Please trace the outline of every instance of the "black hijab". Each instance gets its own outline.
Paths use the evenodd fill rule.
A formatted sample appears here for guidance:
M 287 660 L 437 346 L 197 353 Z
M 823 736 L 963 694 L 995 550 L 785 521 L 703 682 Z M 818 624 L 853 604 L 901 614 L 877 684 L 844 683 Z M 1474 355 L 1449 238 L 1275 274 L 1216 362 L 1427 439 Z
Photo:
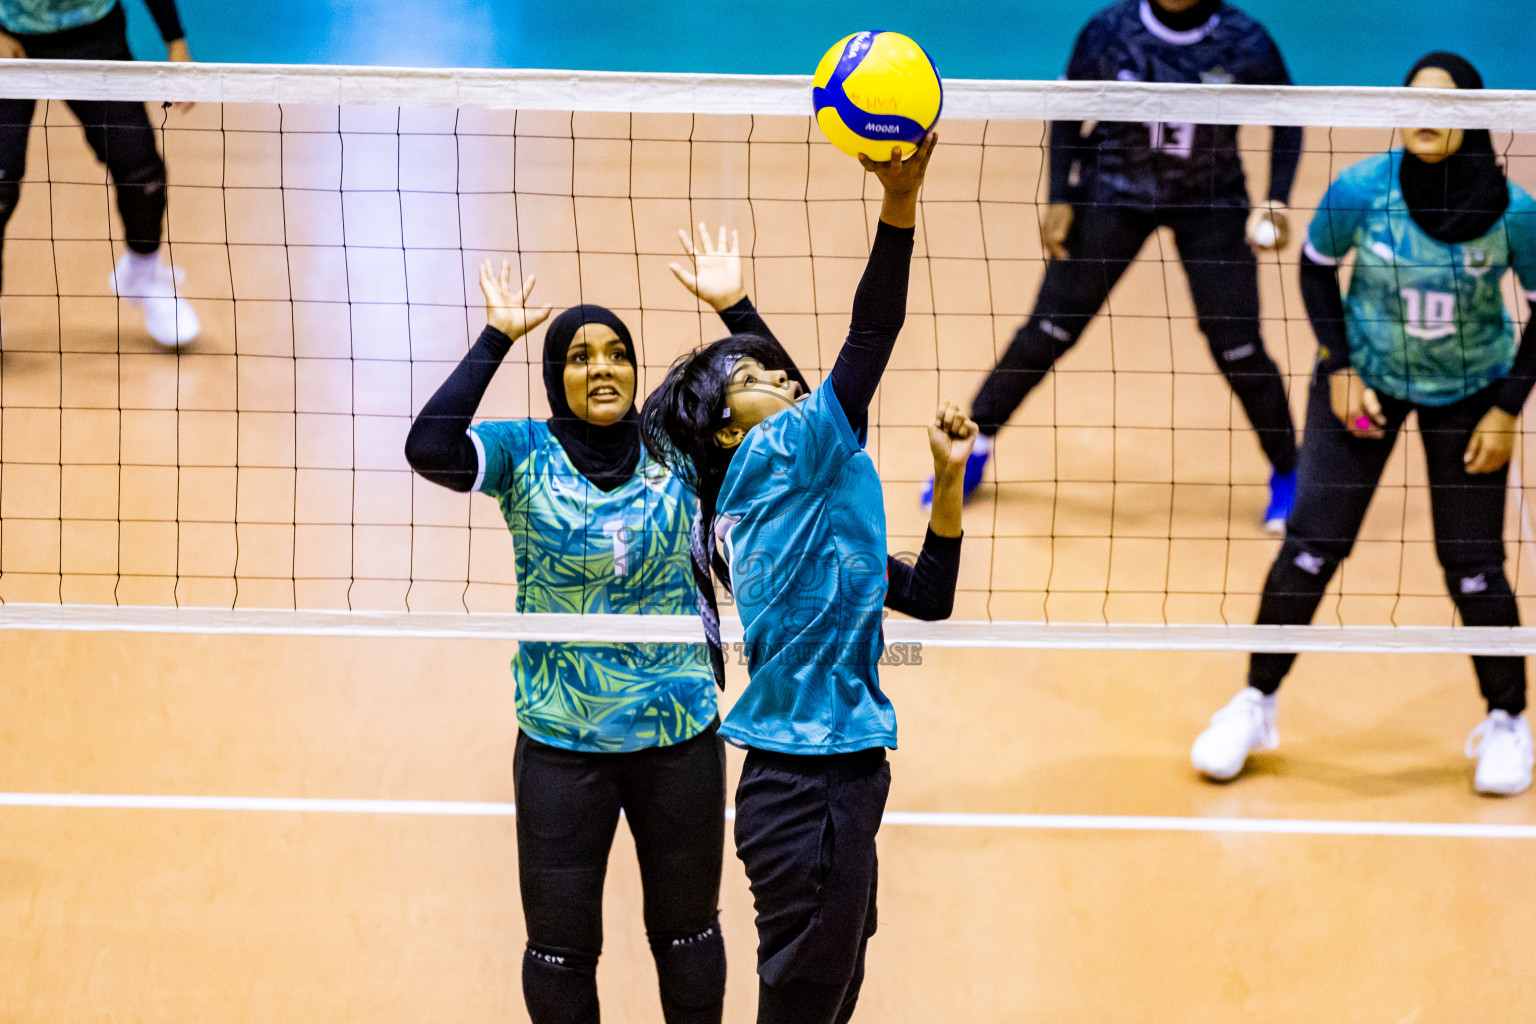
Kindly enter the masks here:
M 547 424 L 573 464 L 584 477 L 603 491 L 613 491 L 633 477 L 640 455 L 639 419 L 633 405 L 618 422 L 608 426 L 597 426 L 577 417 L 567 401 L 564 380 L 567 352 L 576 333 L 585 324 L 596 324 L 608 327 L 618 336 L 632 365 L 638 365 L 635 349 L 627 327 L 614 313 L 602 306 L 587 304 L 568 309 L 550 322 L 545 336 L 543 360 L 543 377 L 552 414 Z
M 1415 223 L 1434 239 L 1451 244 L 1469 241 L 1487 233 L 1504 213 L 1510 201 L 1507 180 L 1496 159 L 1487 129 L 1466 129 L 1460 150 L 1437 163 L 1426 163 L 1404 149 L 1399 177 L 1404 200 Z M 1482 89 L 1483 83 L 1478 71 L 1463 57 L 1437 50 L 1417 60 L 1403 82 L 1407 86 L 1422 69 L 1432 67 L 1446 71 L 1458 89 Z

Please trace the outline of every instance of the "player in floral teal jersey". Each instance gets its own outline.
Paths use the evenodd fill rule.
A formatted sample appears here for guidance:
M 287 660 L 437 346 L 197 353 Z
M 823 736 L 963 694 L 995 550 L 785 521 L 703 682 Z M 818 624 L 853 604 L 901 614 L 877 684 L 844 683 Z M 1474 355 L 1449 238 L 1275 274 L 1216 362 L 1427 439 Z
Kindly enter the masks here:
M 1500 287 L 1510 269 L 1528 297 L 1536 297 L 1536 201 L 1504 177 L 1486 130 L 1405 129 L 1405 147 L 1346 168 L 1325 194 L 1310 227 L 1302 259 L 1301 290 L 1319 346 L 1300 461 L 1297 504 L 1286 524 L 1286 537 L 1265 585 L 1258 618 L 1260 624 L 1308 624 L 1339 564 L 1350 552 L 1397 435 L 1411 411 L 1415 414 L 1425 450 L 1436 551 L 1462 623 L 1471 626 L 1518 626 L 1518 607 L 1504 568 L 1503 529 L 1508 470 L 1518 416 L 1536 380 L 1536 332 L 1529 321 L 1518 345 Z M 1480 793 L 1512 795 L 1529 788 L 1535 756 L 1526 715 L 1525 660 L 1515 656 L 1474 656 L 1474 665 L 1489 714 L 1468 739 L 1467 754 L 1478 759 L 1474 785 Z M 1232 779 L 1254 750 L 1276 746 L 1275 695 L 1295 655 L 1257 652 L 1250 658 L 1249 685 L 1215 716 L 1191 749 L 1194 767 L 1213 779 Z M 1413 66 L 1406 85 L 1440 88 L 1481 88 L 1481 79 L 1465 59 L 1435 52 Z M 1338 264 L 1352 252 L 1354 260 L 1347 296 L 1340 298 Z
M 471 441 L 483 454 L 483 473 L 475 488 L 497 500 L 513 537 L 518 580 L 517 607 L 520 612 L 611 614 L 696 614 L 687 540 L 697 501 L 673 476 L 641 450 L 633 475 L 609 492 L 594 486 L 577 472 L 559 440 L 544 421 L 516 420 L 480 423 L 471 428 Z M 716 715 L 715 685 L 701 644 L 553 643 L 524 641 L 513 660 L 519 727 L 537 741 L 570 750 L 617 752 L 673 744 L 700 734 Z
M 657 967 L 666 1024 L 720 1024 L 726 961 L 717 913 L 724 840 L 725 767 L 716 714 L 714 675 L 702 644 L 525 643 L 514 661 L 519 731 L 514 761 L 519 871 L 528 942 L 523 961 L 524 998 L 533 1024 L 597 1024 L 599 1012 L 595 972 L 602 945 L 602 895 L 608 857 L 621 811 L 634 837 L 643 885 L 645 923 Z M 524 308 L 534 280 L 517 287 L 505 262 L 499 273 L 488 262 L 480 271 L 489 324 L 461 363 L 420 411 L 407 440 L 407 460 L 425 478 L 460 492 L 478 490 L 498 500 L 515 548 L 520 612 L 693 614 L 697 610 L 689 543 L 697 503 L 686 487 L 640 448 L 635 408 L 636 350 L 623 320 L 598 305 L 577 306 L 551 321 L 544 340 L 543 376 L 552 414 L 547 420 L 519 419 L 470 425 L 487 386 L 513 342 L 541 324 L 551 311 Z M 716 305 L 731 330 L 758 330 L 761 322 L 740 288 L 740 256 L 705 246 L 695 273 L 678 272 L 691 291 Z

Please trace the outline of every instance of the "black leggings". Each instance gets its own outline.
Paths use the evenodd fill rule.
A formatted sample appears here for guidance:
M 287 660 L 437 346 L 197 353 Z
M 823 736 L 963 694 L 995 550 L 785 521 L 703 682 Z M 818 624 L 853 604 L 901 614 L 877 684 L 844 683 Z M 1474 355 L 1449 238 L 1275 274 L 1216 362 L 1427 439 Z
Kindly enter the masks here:
M 1426 457 L 1436 551 L 1452 598 L 1464 624 L 1471 626 L 1518 626 L 1518 607 L 1505 572 L 1504 515 L 1508 469 L 1477 475 L 1466 473 L 1462 458 L 1473 428 L 1492 406 L 1498 385 L 1447 406 L 1424 406 L 1380 396 L 1388 422 L 1382 439 L 1355 438 L 1332 413 L 1327 375 L 1319 371 L 1313 378 L 1299 467 L 1297 500 L 1287 524 L 1286 538 L 1266 580 L 1258 618 L 1260 624 L 1309 624 L 1337 567 L 1350 553 L 1386 462 L 1409 411 L 1416 411 Z M 1524 658 L 1507 656 L 1473 656 L 1474 667 L 1488 707 L 1519 715 L 1526 705 Z M 1295 659 L 1294 653 L 1254 653 L 1250 659 L 1249 684 L 1265 693 L 1275 693 Z
M 98 159 L 109 169 L 129 248 L 140 253 L 152 253 L 160 246 L 166 202 L 166 169 L 158 151 L 146 109 L 143 103 L 71 100 L 66 102 L 81 123 L 87 140 Z M 126 21 L 119 5 L 105 17 L 90 25 L 47 35 L 17 36 L 29 58 L 132 60 L 126 37 Z M 0 99 L 0 238 L 17 204 L 23 174 L 35 99 Z
M 1161 224 L 1172 228 L 1201 329 L 1218 364 L 1254 428 L 1263 451 L 1278 472 L 1290 472 L 1296 465 L 1295 431 L 1280 371 L 1265 349 L 1259 330 L 1259 300 L 1256 259 L 1245 240 L 1246 209 L 1229 207 L 1146 210 L 1118 205 L 1077 205 L 1066 243 L 1071 258 L 1049 261 L 1033 311 L 973 400 L 972 414 L 984 435 L 994 436 L 1046 373 L 1077 341 L 1151 233 Z
M 867 945 L 877 926 L 878 869 L 876 839 L 890 785 L 890 772 L 883 748 L 822 757 L 789 755 L 749 749 L 736 794 L 735 840 L 753 892 L 759 941 L 758 956 L 759 989 L 758 1024 L 845 1024 L 854 1013 L 863 979 Z
M 723 743 L 714 724 L 701 734 L 679 744 L 623 753 L 578 753 L 543 744 L 519 732 L 514 765 L 520 885 L 528 936 L 523 966 L 523 988 L 532 1024 L 595 1024 L 600 1020 L 595 970 L 603 944 L 601 903 L 608 858 L 621 809 L 634 838 L 643 889 L 645 926 L 657 967 L 663 1013 L 666 1024 L 720 1024 L 725 986 L 725 950 L 717 916 L 724 846 L 725 769 Z

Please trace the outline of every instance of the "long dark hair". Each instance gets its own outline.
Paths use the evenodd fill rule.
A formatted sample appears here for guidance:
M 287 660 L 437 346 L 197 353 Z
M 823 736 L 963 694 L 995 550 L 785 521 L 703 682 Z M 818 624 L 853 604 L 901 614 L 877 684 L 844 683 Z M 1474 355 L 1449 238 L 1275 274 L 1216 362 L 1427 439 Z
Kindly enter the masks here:
M 735 450 L 720 447 L 714 434 L 728 422 L 724 418 L 729 381 L 739 358 L 754 357 L 767 370 L 781 369 L 808 391 L 805 379 L 777 338 L 762 334 L 741 332 L 685 354 L 674 361 L 662 382 L 645 400 L 640 417 L 641 441 L 654 460 L 662 464 L 696 494 L 708 518 L 713 519 L 714 504 Z
M 647 397 L 640 415 L 641 440 L 650 455 L 686 485 L 698 497 L 698 513 L 692 527 L 690 542 L 692 569 L 712 669 L 717 685 L 724 689 L 724 667 L 713 578 L 718 578 L 730 592 L 729 569 L 713 543 L 717 500 L 735 449 L 720 446 L 715 435 L 728 421 L 726 400 L 730 379 L 739 358 L 753 357 L 766 369 L 783 370 L 804 389 L 809 389 L 803 376 L 781 344 L 771 335 L 741 332 L 684 355 L 674 361 L 661 384 Z

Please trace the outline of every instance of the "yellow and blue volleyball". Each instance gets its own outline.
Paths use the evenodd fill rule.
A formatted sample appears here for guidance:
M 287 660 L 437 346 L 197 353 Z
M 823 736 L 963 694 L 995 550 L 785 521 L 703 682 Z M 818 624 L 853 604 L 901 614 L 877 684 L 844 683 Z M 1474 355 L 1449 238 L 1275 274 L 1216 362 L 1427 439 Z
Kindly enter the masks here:
M 899 146 L 902 158 L 907 158 L 937 121 L 942 107 L 942 82 L 937 70 L 924 50 L 911 38 L 896 32 L 864 31 L 848 36 L 831 47 L 819 63 L 813 79 L 813 102 L 817 123 L 831 143 L 850 156 L 866 155 L 879 160 L 889 159 L 893 144 Z

